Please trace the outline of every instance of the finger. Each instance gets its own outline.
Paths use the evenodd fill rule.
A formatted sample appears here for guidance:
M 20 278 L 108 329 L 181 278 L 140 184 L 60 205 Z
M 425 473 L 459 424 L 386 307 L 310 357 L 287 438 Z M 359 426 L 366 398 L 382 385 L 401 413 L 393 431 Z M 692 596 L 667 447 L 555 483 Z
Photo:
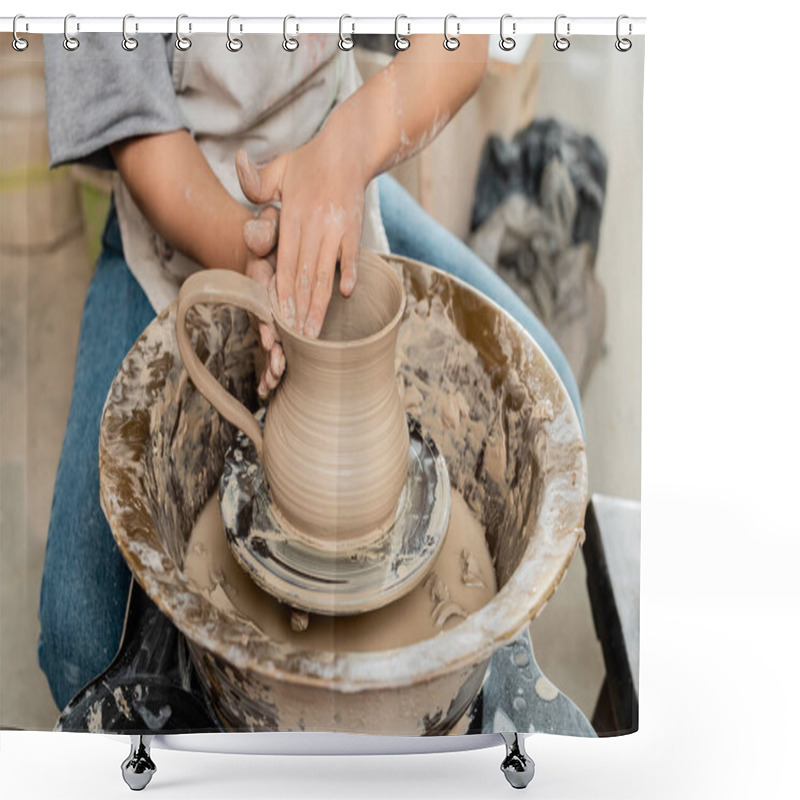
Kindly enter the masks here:
M 245 274 L 257 283 L 265 288 L 269 287 L 274 272 L 272 264 L 266 259 L 256 259 L 250 258 L 247 263 L 245 269 Z M 275 341 L 277 336 L 272 319 L 265 320 L 256 318 L 251 312 L 251 322 L 257 327 L 261 344 L 264 351 L 269 352 Z
M 258 389 L 260 397 L 265 397 L 268 392 L 274 390 L 280 381 L 285 369 L 285 359 L 282 349 L 280 345 L 276 345 L 271 352 L 269 361 L 265 367 L 260 380 Z
M 303 232 L 302 242 L 297 263 L 297 272 L 295 282 L 295 291 L 297 316 L 295 322 L 295 330 L 303 331 L 311 301 L 315 278 L 320 242 L 316 232 L 313 228 Z
M 277 339 L 274 331 L 269 324 L 263 322 L 255 316 L 252 312 L 248 312 L 251 324 L 258 334 L 259 342 L 262 351 L 266 356 L 268 361 L 272 348 L 276 345 Z
M 270 261 L 265 258 L 249 258 L 246 264 L 245 271 L 245 275 L 266 288 L 268 288 L 271 279 L 274 274 L 274 268 Z
M 257 393 L 260 399 L 266 399 L 269 390 L 268 383 L 268 368 L 265 368 L 260 377 L 259 382 L 257 389 Z
M 300 227 L 298 223 L 287 219 L 284 215 L 281 221 L 281 229 L 278 244 L 278 249 L 276 269 L 276 288 L 278 297 L 280 314 L 288 326 L 294 326 L 296 318 L 295 280 L 300 242 Z
M 262 399 L 266 398 L 267 394 L 271 391 L 275 389 L 280 381 L 285 370 L 285 357 L 282 348 L 280 344 L 276 344 L 269 353 L 269 357 L 260 377 L 257 389 L 258 394 Z
M 279 199 L 280 182 L 283 166 L 283 159 L 279 157 L 260 169 L 252 162 L 244 149 L 240 149 L 235 155 L 235 165 L 241 189 L 247 199 L 256 204 L 264 204 Z
M 322 244 L 318 259 L 311 303 L 306 321 L 304 325 L 303 333 L 310 338 L 317 338 L 321 331 L 331 296 L 335 272 L 336 260 L 340 247 L 338 231 L 332 231 L 326 237 Z
M 276 205 L 267 205 L 259 210 L 257 214 L 257 218 L 271 223 L 274 222 L 277 229 L 277 225 L 280 215 L 280 207 Z
M 261 323 L 259 326 L 259 334 L 261 345 L 265 352 L 269 353 L 275 345 L 276 341 L 274 332 L 269 325 L 265 323 Z
M 285 369 L 285 358 L 283 350 L 280 345 L 276 345 L 271 352 L 270 360 L 268 368 L 269 373 L 268 378 L 272 383 L 272 388 L 277 385 Z
M 360 239 L 360 231 L 356 232 L 348 231 L 342 240 L 340 266 L 341 270 L 340 287 L 341 294 L 346 297 L 351 295 L 356 285 L 357 277 L 358 250 Z
M 251 252 L 257 256 L 264 257 L 273 250 L 276 244 L 278 235 L 277 231 L 278 211 L 274 206 L 267 206 L 258 217 L 245 223 L 243 231 L 243 237 L 246 245 Z
M 267 393 L 274 390 L 280 382 L 281 375 L 275 376 L 269 368 L 264 374 L 263 383 L 265 389 Z

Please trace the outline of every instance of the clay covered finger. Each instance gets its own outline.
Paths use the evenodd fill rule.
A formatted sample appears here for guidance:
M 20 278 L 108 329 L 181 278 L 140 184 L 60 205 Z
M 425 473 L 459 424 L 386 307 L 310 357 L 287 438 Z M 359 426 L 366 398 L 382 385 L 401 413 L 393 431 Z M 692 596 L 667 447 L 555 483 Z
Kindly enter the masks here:
M 286 324 L 294 327 L 296 318 L 295 280 L 300 243 L 300 225 L 296 222 L 288 220 L 284 215 L 281 222 L 281 233 L 279 238 L 276 271 L 276 289 L 280 314 Z
M 314 282 L 311 302 L 303 331 L 305 335 L 311 338 L 317 338 L 321 332 L 332 291 L 338 249 L 339 245 L 334 236 L 328 236 L 321 249 Z
M 256 204 L 264 204 L 279 199 L 280 179 L 282 173 L 283 161 L 281 156 L 260 169 L 251 161 L 245 150 L 241 149 L 235 155 L 235 164 L 238 178 L 242 191 L 247 199 Z
M 261 257 L 268 255 L 276 246 L 278 235 L 278 209 L 274 206 L 268 206 L 261 211 L 256 219 L 250 220 L 244 226 L 243 235 L 246 246 L 254 254 Z
M 268 288 L 272 277 L 274 273 L 274 268 L 267 258 L 250 258 L 247 263 L 245 269 L 245 275 L 266 288 Z
M 310 230 L 304 230 L 297 265 L 297 271 L 295 279 L 295 295 L 296 309 L 295 330 L 303 332 L 310 305 L 316 277 L 317 261 L 319 250 L 319 242 Z
M 270 260 L 263 258 L 250 258 L 247 263 L 245 269 L 245 275 L 268 290 L 274 273 L 274 268 Z M 258 332 L 260 342 L 263 350 L 268 353 L 278 339 L 278 333 L 272 318 L 266 319 L 259 318 L 253 312 L 248 312 L 251 323 Z
M 276 338 L 273 329 L 267 323 L 260 323 L 258 327 L 261 346 L 265 352 L 270 353 L 276 344 Z
M 360 231 L 359 234 L 351 233 L 345 235 L 341 245 L 341 254 L 340 267 L 341 271 L 340 286 L 341 294 L 346 297 L 351 295 L 355 287 L 357 279 L 357 272 L 358 250 L 360 235 Z
M 272 349 L 270 353 L 270 357 L 268 367 L 268 383 L 271 389 L 276 387 L 285 369 L 285 356 L 282 347 L 277 343 Z

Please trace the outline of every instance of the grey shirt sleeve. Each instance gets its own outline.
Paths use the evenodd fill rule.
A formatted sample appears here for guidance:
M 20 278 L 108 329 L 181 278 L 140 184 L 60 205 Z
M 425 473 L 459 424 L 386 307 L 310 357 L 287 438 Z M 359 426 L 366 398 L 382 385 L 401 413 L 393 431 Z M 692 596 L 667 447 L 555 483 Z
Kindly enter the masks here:
M 59 35 L 44 35 L 46 94 L 51 168 L 65 163 L 84 162 L 100 168 L 115 168 L 108 145 L 133 136 L 163 133 L 188 128 L 179 108 L 171 76 L 171 38 L 160 34 L 139 34 L 139 47 L 130 53 L 121 47 L 121 35 L 102 33 L 80 35 L 80 48 L 69 53 L 62 46 L 63 37 Z

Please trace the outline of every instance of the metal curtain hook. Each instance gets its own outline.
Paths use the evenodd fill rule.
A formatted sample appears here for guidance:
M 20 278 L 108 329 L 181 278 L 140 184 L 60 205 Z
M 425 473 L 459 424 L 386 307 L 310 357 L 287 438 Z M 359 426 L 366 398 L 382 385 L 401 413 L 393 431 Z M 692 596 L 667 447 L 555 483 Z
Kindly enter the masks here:
M 562 19 L 567 19 L 567 15 L 560 14 L 555 17 L 554 26 L 554 40 L 553 45 L 556 50 L 560 52 L 566 51 L 570 46 L 570 42 L 568 38 L 559 34 L 559 21 Z M 567 22 L 566 29 L 566 35 L 569 36 L 571 27 L 569 22 Z
M 69 20 L 77 18 L 75 14 L 67 14 L 64 19 L 64 36 L 63 47 L 68 51 L 72 52 L 78 49 L 80 43 L 78 39 L 70 35 L 68 30 Z M 79 30 L 79 23 L 76 23 L 76 30 Z
M 129 52 L 135 50 L 138 46 L 138 40 L 134 37 L 129 36 L 127 32 L 127 26 L 128 20 L 136 18 L 131 14 L 127 14 L 123 17 L 122 28 L 122 40 L 121 45 L 123 49 Z M 138 22 L 135 27 L 138 32 Z
M 352 50 L 354 46 L 354 41 L 352 36 L 345 36 L 343 30 L 344 20 L 352 20 L 352 18 L 349 14 L 345 14 L 340 17 L 339 24 L 339 40 L 338 45 L 341 50 L 346 51 Z M 354 32 L 354 24 L 351 24 L 351 33 Z
M 299 46 L 299 42 L 298 39 L 288 34 L 288 24 L 290 20 L 297 20 L 293 15 L 288 15 L 284 18 L 283 31 L 284 40 L 282 44 L 283 48 L 288 52 L 293 52 L 297 50 Z M 299 32 L 299 26 L 296 25 L 296 32 Z
M 512 19 L 512 14 L 503 14 L 500 20 L 500 38 L 499 45 L 502 50 L 507 51 L 513 50 L 516 45 L 515 39 L 511 36 L 504 36 L 504 24 L 507 19 Z M 516 33 L 516 23 L 512 21 L 512 33 Z
M 176 33 L 175 48 L 181 51 L 187 51 L 192 45 L 191 39 L 181 34 L 180 28 L 181 20 L 189 18 L 187 14 L 179 14 L 176 19 Z M 191 33 L 191 22 L 189 25 L 189 30 Z
M 620 52 L 626 52 L 630 50 L 632 46 L 632 41 L 628 38 L 621 37 L 620 33 L 622 20 L 626 20 L 629 19 L 627 15 L 621 15 L 617 17 L 616 26 L 616 37 L 615 48 Z M 628 35 L 632 35 L 632 26 L 630 22 L 628 24 Z
M 241 50 L 243 46 L 243 41 L 239 38 L 233 37 L 231 31 L 231 25 L 232 21 L 240 18 L 236 15 L 232 15 L 228 17 L 227 24 L 227 38 L 226 47 L 231 52 L 237 52 Z M 240 33 L 242 30 L 242 25 L 240 25 Z
M 448 32 L 448 24 L 451 19 L 457 19 L 456 14 L 449 14 L 445 17 L 444 24 L 444 38 L 443 45 L 446 50 L 451 51 L 457 50 L 460 45 L 460 41 L 457 37 L 460 32 L 460 22 L 456 21 L 456 36 L 450 36 Z
M 404 36 L 401 36 L 399 32 L 399 23 L 401 19 L 408 19 L 406 15 L 402 14 L 395 17 L 395 37 L 394 46 L 396 50 L 401 51 L 407 50 L 410 46 L 410 40 Z M 407 33 L 410 34 L 410 23 L 407 23 Z
M 12 31 L 13 35 L 12 44 L 13 49 L 18 52 L 22 52 L 27 49 L 29 44 L 28 40 L 19 36 L 17 32 L 17 24 L 20 19 L 25 19 L 24 15 L 19 14 L 13 17 Z M 26 24 L 26 31 L 27 29 L 27 22 Z

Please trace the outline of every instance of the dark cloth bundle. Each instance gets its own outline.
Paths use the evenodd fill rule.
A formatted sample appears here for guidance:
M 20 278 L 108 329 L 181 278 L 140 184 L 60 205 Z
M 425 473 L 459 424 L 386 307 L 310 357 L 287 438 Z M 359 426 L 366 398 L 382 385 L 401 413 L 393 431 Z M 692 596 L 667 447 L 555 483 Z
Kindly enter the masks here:
M 594 271 L 606 186 L 607 160 L 595 141 L 552 119 L 533 122 L 508 141 L 493 136 L 488 139 L 482 155 L 472 214 L 471 247 L 513 287 L 555 336 L 583 389 L 601 350 L 605 325 L 605 297 Z

